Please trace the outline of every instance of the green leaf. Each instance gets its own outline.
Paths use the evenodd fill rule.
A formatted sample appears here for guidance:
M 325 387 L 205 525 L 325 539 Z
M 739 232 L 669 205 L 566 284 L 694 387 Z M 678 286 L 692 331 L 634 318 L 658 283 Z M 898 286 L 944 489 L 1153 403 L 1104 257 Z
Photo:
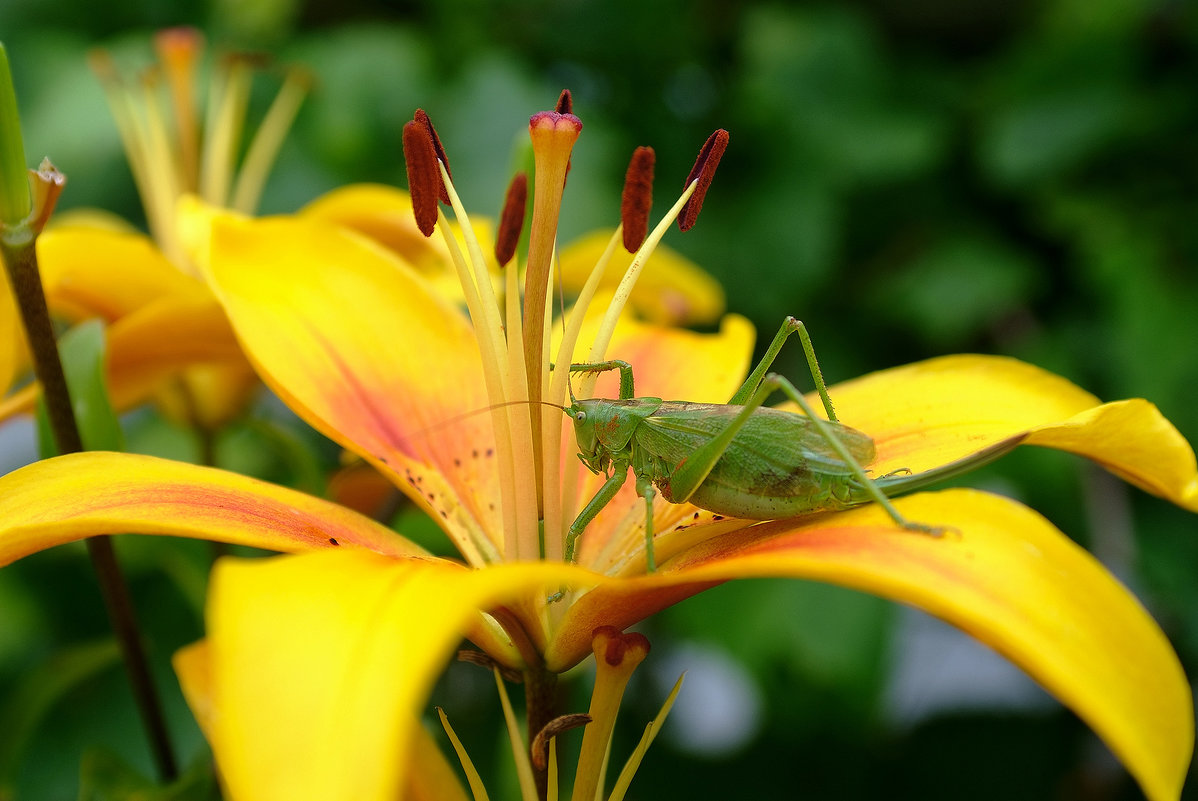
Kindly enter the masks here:
M 140 774 L 115 754 L 105 749 L 97 748 L 86 751 L 81 762 L 79 801 L 214 801 L 220 797 L 210 756 L 206 755 L 192 764 L 185 773 L 169 785 L 161 786 Z
M 119 422 L 109 400 L 104 371 L 105 335 L 102 321 L 90 320 L 70 329 L 59 341 L 59 350 L 76 420 L 84 446 L 88 450 L 120 451 L 124 449 L 124 441 Z M 56 454 L 44 405 L 39 401 L 37 416 L 39 449 L 44 459 Z
M 6 789 L 12 787 L 22 751 L 41 721 L 57 701 L 82 682 L 117 662 L 119 655 L 115 640 L 105 639 L 73 646 L 61 650 L 22 680 L 19 686 L 8 688 L 4 705 L 0 710 L 0 731 L 5 733 L 0 739 L 0 797 L 7 797 Z

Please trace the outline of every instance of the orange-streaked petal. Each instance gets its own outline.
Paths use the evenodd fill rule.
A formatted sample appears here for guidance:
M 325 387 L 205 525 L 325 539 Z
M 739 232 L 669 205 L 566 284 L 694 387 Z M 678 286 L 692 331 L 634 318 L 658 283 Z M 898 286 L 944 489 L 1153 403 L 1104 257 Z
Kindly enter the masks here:
M 263 378 L 299 415 L 321 432 L 367 459 L 399 485 L 452 536 L 463 555 L 475 565 L 483 561 L 476 543 L 499 540 L 497 472 L 491 468 L 493 438 L 486 398 L 476 341 L 465 318 L 392 253 L 362 237 L 330 223 L 281 217 L 252 220 L 225 217 L 214 220 L 211 248 L 211 279 L 247 354 Z
M 428 731 L 418 723 L 412 725 L 410 733 L 411 740 L 409 762 L 410 768 L 405 772 L 406 784 L 402 797 L 407 801 L 468 801 L 455 772 Z M 213 722 L 216 717 L 212 696 L 212 668 L 211 649 L 207 640 L 202 640 L 176 651 L 172 662 L 185 698 L 207 740 L 212 741 Z
M 125 533 L 168 535 L 220 541 L 285 552 L 299 552 L 336 547 L 368 549 L 393 556 L 423 555 L 425 551 L 394 532 L 347 509 L 306 494 L 225 471 L 140 455 L 88 451 L 38 462 L 0 477 L 0 566 L 58 544 L 97 535 Z
M 1191 692 L 1168 640 L 1134 597 L 1088 554 L 1034 512 L 1013 501 L 973 490 L 951 490 L 905 497 L 896 504 L 910 519 L 953 528 L 940 538 L 898 530 L 877 505 L 811 519 L 766 523 L 705 542 L 669 561 L 654 575 L 600 585 L 572 605 L 547 656 L 550 667 L 559 670 L 585 657 L 591 630 L 600 622 L 623 627 L 704 588 L 729 579 L 767 576 L 805 578 L 842 585 L 919 607 L 955 625 L 1009 658 L 1085 720 L 1123 761 L 1152 801 L 1177 799 L 1191 754 L 1193 735 Z
M 718 282 L 697 265 L 665 245 L 659 245 L 645 266 L 630 297 L 631 306 L 646 319 L 663 324 L 690 325 L 709 323 L 719 319 L 725 308 L 724 292 Z M 604 252 L 614 231 L 609 229 L 591 232 L 569 243 L 559 255 L 563 285 L 566 291 L 579 291 Z M 599 287 L 614 291 L 634 257 L 621 247 L 614 252 Z
M 879 455 L 871 468 L 876 476 L 905 467 L 916 473 L 993 449 L 1010 449 L 1020 442 L 1058 448 L 1089 456 L 1131 482 L 1188 508 L 1198 510 L 1198 473 L 1192 448 L 1154 406 L 1140 399 L 1100 405 L 1099 400 L 1061 377 L 1025 363 L 1004 357 L 961 355 L 938 358 L 872 374 L 829 388 L 841 421 L 874 437 Z
M 209 294 L 202 282 L 179 271 L 145 235 L 124 233 L 106 229 L 67 226 L 47 230 L 38 238 L 37 251 L 48 303 L 54 312 L 76 320 L 97 315 L 107 321 L 115 320 L 163 297 L 197 298 Z
M 569 566 L 546 564 L 507 565 L 472 571 L 438 561 L 390 559 L 371 554 L 344 551 L 265 560 L 222 560 L 214 572 L 207 615 L 212 662 L 213 704 L 218 716 L 211 741 L 231 799 L 351 801 L 393 800 L 403 776 L 400 755 L 408 752 L 413 731 L 432 684 L 478 611 L 529 596 L 540 597 L 566 582 L 591 582 L 594 576 Z

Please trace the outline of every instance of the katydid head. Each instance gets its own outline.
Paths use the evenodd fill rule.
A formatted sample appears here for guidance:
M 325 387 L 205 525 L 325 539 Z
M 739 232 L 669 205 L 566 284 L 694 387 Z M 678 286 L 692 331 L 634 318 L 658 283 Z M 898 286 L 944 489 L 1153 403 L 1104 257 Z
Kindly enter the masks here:
M 572 404 L 562 410 L 573 419 L 576 443 L 579 449 L 578 457 L 588 468 L 595 472 L 601 471 L 604 466 L 602 461 L 605 450 L 599 440 L 597 429 L 597 406 L 601 401 L 594 399 L 578 400 L 571 395 Z

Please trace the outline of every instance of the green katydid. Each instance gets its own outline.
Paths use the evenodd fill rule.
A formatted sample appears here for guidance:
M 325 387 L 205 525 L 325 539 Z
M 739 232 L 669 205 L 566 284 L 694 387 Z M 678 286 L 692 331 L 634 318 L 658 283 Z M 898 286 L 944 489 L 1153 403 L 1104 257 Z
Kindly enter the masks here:
M 870 479 L 862 465 L 874 461 L 874 443 L 869 436 L 838 422 L 804 324 L 792 317 L 786 319 L 760 363 L 726 405 L 665 401 L 659 398 L 636 397 L 631 365 L 620 360 L 570 365 L 571 373 L 591 374 L 619 370 L 621 378 L 619 399 L 575 399 L 563 410 L 573 419 L 580 460 L 594 473 L 606 475 L 607 480 L 570 526 L 565 545 L 565 560 L 575 561 L 578 540 L 585 528 L 616 495 L 632 469 L 638 493 L 646 502 L 646 555 L 648 571 L 654 571 L 653 500 L 658 491 L 670 503 L 688 502 L 715 513 L 747 519 L 772 520 L 813 512 L 839 510 L 871 502 L 879 503 L 900 527 L 936 535 L 941 529 L 906 520 L 886 496 L 917 488 L 945 476 L 943 469 L 911 477 L 906 470 Z M 828 420 L 821 419 L 789 380 L 767 371 L 788 337 L 797 331 Z M 767 398 L 779 390 L 802 409 L 803 415 L 761 406 Z

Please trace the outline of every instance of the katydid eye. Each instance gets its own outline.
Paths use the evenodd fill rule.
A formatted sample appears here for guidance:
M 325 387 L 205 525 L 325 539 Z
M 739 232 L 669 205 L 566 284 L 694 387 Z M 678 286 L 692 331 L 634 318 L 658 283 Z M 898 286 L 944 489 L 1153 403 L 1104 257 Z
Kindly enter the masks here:
M 586 421 L 587 416 L 585 411 L 580 410 L 574 414 L 574 420 L 578 423 L 582 423 Z

